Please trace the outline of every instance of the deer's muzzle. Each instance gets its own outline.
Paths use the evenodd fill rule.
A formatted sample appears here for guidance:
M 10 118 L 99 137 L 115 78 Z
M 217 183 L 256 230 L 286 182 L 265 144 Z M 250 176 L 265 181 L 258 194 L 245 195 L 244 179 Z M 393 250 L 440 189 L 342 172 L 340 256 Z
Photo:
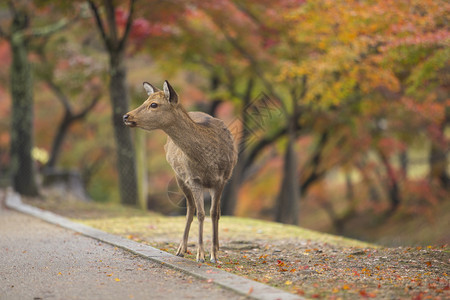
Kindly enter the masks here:
M 125 114 L 123 117 L 123 120 L 124 124 L 130 127 L 134 127 L 136 126 L 136 122 L 129 120 L 130 115 L 129 114 Z

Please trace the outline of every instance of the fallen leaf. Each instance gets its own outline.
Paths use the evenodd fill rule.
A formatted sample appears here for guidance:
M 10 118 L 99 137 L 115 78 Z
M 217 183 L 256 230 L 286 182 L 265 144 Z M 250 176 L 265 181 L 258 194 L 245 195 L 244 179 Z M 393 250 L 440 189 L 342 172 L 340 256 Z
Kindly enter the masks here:
M 119 282 L 121 280 L 118 278 L 113 279 L 117 282 Z
M 253 287 L 250 287 L 248 291 L 247 295 L 250 295 L 253 291 Z

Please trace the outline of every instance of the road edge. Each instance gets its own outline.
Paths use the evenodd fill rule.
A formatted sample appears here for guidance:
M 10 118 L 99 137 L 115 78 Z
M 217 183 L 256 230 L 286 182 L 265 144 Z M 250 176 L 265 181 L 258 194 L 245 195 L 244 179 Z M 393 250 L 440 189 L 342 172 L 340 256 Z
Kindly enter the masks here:
M 213 283 L 244 296 L 255 299 L 266 300 L 282 299 L 291 300 L 299 300 L 304 298 L 246 278 L 238 276 L 210 266 L 179 257 L 147 245 L 142 244 L 125 238 L 104 232 L 86 225 L 74 222 L 66 218 L 50 212 L 22 203 L 20 195 L 8 188 L 4 201 L 6 207 L 35 217 L 52 224 L 74 231 L 83 235 L 126 250 L 140 256 L 179 271 Z

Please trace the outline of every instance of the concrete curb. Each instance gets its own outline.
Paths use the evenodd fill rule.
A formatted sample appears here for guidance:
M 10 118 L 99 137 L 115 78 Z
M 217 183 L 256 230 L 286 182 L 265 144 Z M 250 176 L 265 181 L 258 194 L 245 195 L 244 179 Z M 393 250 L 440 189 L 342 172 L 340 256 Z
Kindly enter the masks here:
M 79 233 L 84 235 L 126 250 L 161 264 L 194 276 L 201 279 L 207 280 L 242 295 L 255 299 L 267 300 L 282 299 L 305 299 L 296 295 L 288 293 L 261 283 L 244 278 L 204 264 L 197 263 L 193 261 L 179 257 L 149 246 L 118 236 L 107 233 L 82 224 L 73 222 L 65 218 L 50 212 L 22 203 L 20 196 L 9 189 L 6 193 L 6 207 L 13 209 L 26 214 L 31 215 L 45 221 Z

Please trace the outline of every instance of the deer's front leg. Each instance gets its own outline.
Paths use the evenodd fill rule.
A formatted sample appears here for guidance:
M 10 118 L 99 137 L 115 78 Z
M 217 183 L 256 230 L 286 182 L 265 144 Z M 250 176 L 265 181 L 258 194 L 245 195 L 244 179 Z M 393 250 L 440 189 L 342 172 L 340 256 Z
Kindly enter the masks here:
M 180 244 L 176 253 L 177 256 L 183 257 L 184 255 L 187 251 L 187 245 L 190 228 L 193 218 L 195 210 L 195 205 L 193 196 L 191 190 L 186 186 L 182 180 L 177 177 L 177 181 L 178 185 L 182 190 L 186 198 L 187 210 L 186 219 L 186 223 L 184 232 L 182 240 Z
M 194 205 L 189 204 L 189 200 L 187 200 L 188 206 L 187 205 L 186 223 L 185 228 L 183 236 L 182 241 L 181 241 L 176 254 L 178 256 L 183 257 L 184 255 L 187 251 L 187 245 L 190 228 L 193 219 L 194 213 Z

